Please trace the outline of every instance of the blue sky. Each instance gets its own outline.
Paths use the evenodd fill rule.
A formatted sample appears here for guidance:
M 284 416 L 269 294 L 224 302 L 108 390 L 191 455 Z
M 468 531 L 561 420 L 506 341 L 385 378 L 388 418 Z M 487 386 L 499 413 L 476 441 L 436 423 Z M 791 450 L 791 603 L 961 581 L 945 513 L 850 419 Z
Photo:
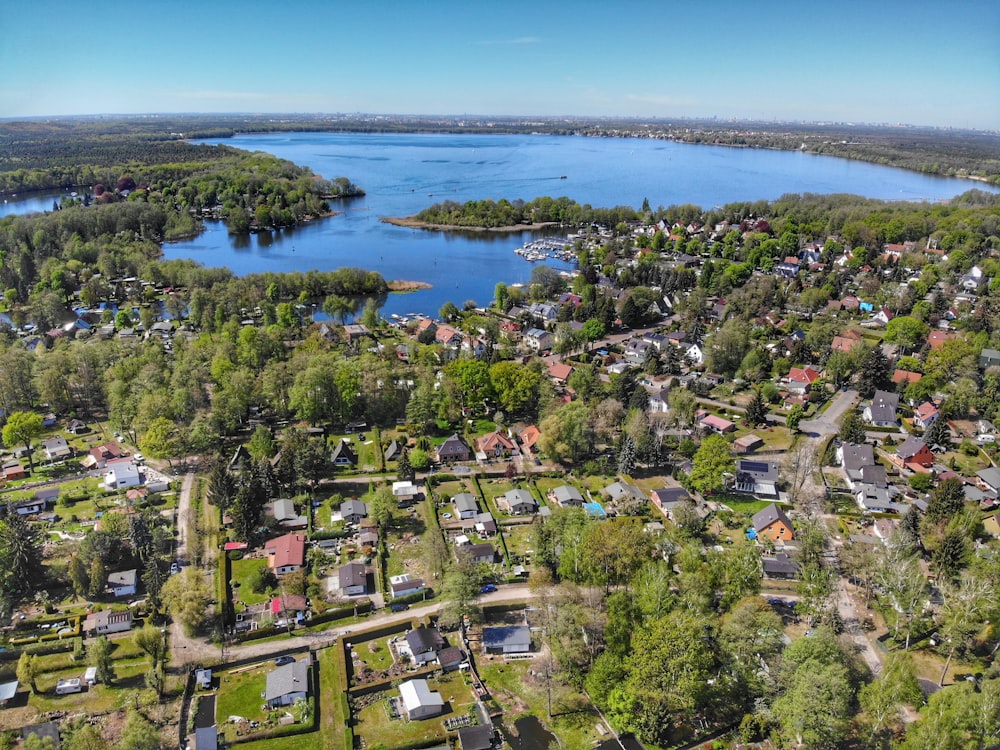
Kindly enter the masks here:
M 720 0 L 550 1 L 312 0 L 135 0 L 122 0 L 0 2 L 0 117 L 71 114 L 167 112 L 352 112 L 422 114 L 593 115 L 653 117 L 718 117 L 902 123 L 1000 130 L 1000 0 L 837 0 L 732 2 Z

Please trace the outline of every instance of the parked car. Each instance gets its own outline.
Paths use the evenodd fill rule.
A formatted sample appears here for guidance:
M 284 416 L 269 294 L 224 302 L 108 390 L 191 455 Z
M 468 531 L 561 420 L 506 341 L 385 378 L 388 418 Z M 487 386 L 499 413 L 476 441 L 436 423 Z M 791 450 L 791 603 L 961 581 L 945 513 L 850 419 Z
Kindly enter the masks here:
M 497 587 L 493 584 L 487 584 L 481 587 L 481 593 L 491 593 L 497 591 Z
M 171 575 L 175 574 L 179 572 L 179 564 L 176 562 L 172 562 L 170 568 L 170 573 Z
M 393 612 L 400 612 L 405 611 L 409 609 L 409 605 L 404 603 L 398 603 L 390 605 L 390 610 Z
M 276 666 L 280 666 L 292 663 L 296 660 L 291 656 L 280 656 L 275 659 L 274 662 Z

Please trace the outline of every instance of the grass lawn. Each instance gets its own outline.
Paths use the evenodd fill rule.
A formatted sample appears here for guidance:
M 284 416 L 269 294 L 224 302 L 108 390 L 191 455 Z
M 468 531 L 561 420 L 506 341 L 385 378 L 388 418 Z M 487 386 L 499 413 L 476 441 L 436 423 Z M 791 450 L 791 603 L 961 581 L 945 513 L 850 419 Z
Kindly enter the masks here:
M 252 572 L 266 567 L 267 560 L 263 558 L 232 560 L 232 578 L 240 584 L 237 590 L 237 597 L 248 605 L 261 603 L 269 600 L 268 592 L 257 593 L 248 585 Z
M 420 545 L 412 542 L 414 538 L 418 539 L 429 530 L 424 519 L 427 503 L 423 502 L 413 506 L 409 509 L 393 509 L 392 514 L 392 523 L 386 541 L 390 548 L 390 552 L 387 567 L 390 576 L 406 572 L 419 574 Z
M 552 719 L 547 719 L 547 692 L 544 685 L 530 676 L 531 660 L 505 664 L 498 662 L 490 663 L 480 667 L 480 675 L 499 704 L 505 707 L 507 716 L 512 718 L 523 711 L 525 702 L 530 712 L 558 736 L 563 748 L 581 748 L 592 747 L 601 739 L 596 732 L 596 725 L 602 721 L 585 696 L 566 686 L 553 686 L 552 697 Z
M 737 513 L 744 513 L 752 515 L 773 503 L 768 501 L 751 499 L 749 497 L 745 499 L 735 496 L 726 496 L 724 497 L 713 497 L 712 499 L 721 502 Z
M 521 565 L 527 550 L 532 549 L 534 544 L 534 525 L 518 525 L 502 527 L 502 531 L 508 552 L 513 558 L 517 557 L 521 559 Z
M 265 721 L 268 711 L 262 709 L 263 702 L 261 697 L 266 685 L 267 674 L 278 668 L 269 660 L 252 665 L 218 673 L 220 687 L 216 697 L 216 718 L 222 735 L 229 741 L 236 737 L 236 725 L 227 722 L 228 716 L 241 716 L 249 720 Z M 282 707 L 280 711 L 292 711 L 291 707 Z M 306 657 L 299 655 L 298 660 Z
M 355 727 L 355 734 L 363 737 L 366 746 L 371 747 L 381 744 L 387 747 L 397 747 L 417 742 L 437 740 L 445 742 L 447 735 L 442 722 L 450 717 L 465 714 L 473 704 L 471 690 L 460 673 L 453 673 L 428 681 L 430 690 L 440 692 L 445 702 L 446 711 L 439 716 L 410 722 L 405 719 L 390 719 L 387 709 L 387 697 L 398 696 L 398 690 L 389 690 L 381 700 L 361 711 Z
M 387 670 L 394 662 L 393 655 L 388 643 L 388 637 L 369 641 L 363 646 L 359 644 L 355 649 L 357 651 L 360 661 L 367 665 L 371 670 L 376 671 Z

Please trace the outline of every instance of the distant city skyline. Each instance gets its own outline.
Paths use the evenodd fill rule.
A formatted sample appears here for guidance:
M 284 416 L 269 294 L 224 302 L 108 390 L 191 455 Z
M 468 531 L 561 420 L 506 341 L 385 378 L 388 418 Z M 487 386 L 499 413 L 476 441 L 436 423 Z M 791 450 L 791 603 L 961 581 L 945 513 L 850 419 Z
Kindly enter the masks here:
M 770 0 L 749 4 L 720 0 L 698 3 L 629 1 L 622 3 L 508 1 L 501 6 L 445 0 L 421 3 L 398 0 L 349 4 L 309 0 L 282 3 L 232 0 L 84 4 L 65 0 L 43 0 L 33 3 L 3 3 L 0 13 L 0 117 L 192 112 L 338 113 L 737 119 L 744 120 L 890 124 L 1000 130 L 1000 2 L 985 0 L 796 3 Z

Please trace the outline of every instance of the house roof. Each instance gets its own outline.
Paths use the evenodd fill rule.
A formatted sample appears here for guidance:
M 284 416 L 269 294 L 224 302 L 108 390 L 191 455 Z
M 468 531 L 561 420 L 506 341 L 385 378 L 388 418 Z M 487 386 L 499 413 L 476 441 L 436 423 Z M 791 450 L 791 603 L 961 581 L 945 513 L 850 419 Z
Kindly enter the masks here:
M 715 415 L 709 414 L 701 419 L 701 424 L 720 431 L 727 431 L 733 429 L 736 425 L 730 421 Z
M 803 383 L 811 383 L 819 379 L 820 375 L 818 372 L 809 367 L 804 368 L 791 368 L 788 377 L 788 381 Z
M 531 449 L 540 437 L 540 431 L 536 425 L 530 425 L 520 432 L 519 437 L 522 443 L 526 447 Z
M 617 481 L 606 487 L 601 491 L 608 495 L 613 501 L 627 495 L 636 499 L 646 500 L 645 496 L 637 486 Z
M 265 543 L 265 550 L 269 555 L 273 555 L 273 567 L 278 568 L 293 565 L 301 566 L 304 562 L 306 539 L 304 535 L 291 533 L 272 539 Z
M 1000 489 L 1000 469 L 993 467 L 977 471 L 977 476 L 985 483 L 993 489 Z
M 877 422 L 894 422 L 896 419 L 896 413 L 898 408 L 899 398 L 897 394 L 876 390 L 869 408 L 872 421 Z
M 669 506 L 679 502 L 690 501 L 691 497 L 685 488 L 677 487 L 675 488 L 663 488 L 651 491 L 651 495 L 653 499 L 660 507 Z
M 932 402 L 924 402 L 915 409 L 915 416 L 922 421 L 930 418 L 938 413 L 937 407 Z
M 454 646 L 441 649 L 438 653 L 438 661 L 443 666 L 458 664 L 465 660 L 465 655 L 461 648 Z
M 294 594 L 283 595 L 285 596 L 276 597 L 270 601 L 272 614 L 279 614 L 284 611 L 295 612 L 304 612 L 307 608 L 307 601 L 305 596 Z
M 445 705 L 440 693 L 430 690 L 427 680 L 423 679 L 415 679 L 404 682 L 399 685 L 400 694 L 406 711 L 410 712 L 422 707 L 439 707 Z
M 496 555 L 496 551 L 492 544 L 486 543 L 472 544 L 464 545 L 458 548 L 457 554 L 464 558 L 470 559 L 487 558 L 494 559 Z
M 504 435 L 498 431 L 494 431 L 478 439 L 477 444 L 479 449 L 483 451 L 495 451 L 497 446 L 501 446 L 508 451 L 514 451 L 515 447 L 514 443 Z
M 468 455 L 469 449 L 465 442 L 456 433 L 445 440 L 442 444 L 438 446 L 437 452 L 439 456 Z
M 411 630 L 406 635 L 406 640 L 411 650 L 415 653 L 421 653 L 429 651 L 438 651 L 443 647 L 445 642 L 442 636 L 436 628 L 421 626 Z
M 485 648 L 530 647 L 531 637 L 529 626 L 497 626 L 495 627 L 484 627 L 482 633 L 482 641 Z
M 748 449 L 759 446 L 764 442 L 762 438 L 754 434 L 747 434 L 734 440 L 733 445 L 744 449 Z
M 791 530 L 792 524 L 780 507 L 773 503 L 754 514 L 751 524 L 755 531 L 760 532 L 766 529 L 776 522 L 780 521 Z
M 463 492 L 452 497 L 452 503 L 459 512 L 469 512 L 478 511 L 478 504 L 475 498 L 471 493 Z
M 355 499 L 349 499 L 341 504 L 340 509 L 341 517 L 356 515 L 363 517 L 368 516 L 368 509 L 365 502 Z
M 776 575 L 796 575 L 799 569 L 799 564 L 785 553 L 779 553 L 772 557 L 762 557 L 762 568 L 765 574 Z
M 534 498 L 528 491 L 518 488 L 510 490 L 502 496 L 509 504 L 512 508 L 518 506 L 529 505 L 534 508 L 537 504 Z
M 335 463 L 340 459 L 343 459 L 352 465 L 356 464 L 357 458 L 349 444 L 345 439 L 341 439 L 331 452 L 331 461 Z
M 11 682 L 0 683 L 0 703 L 3 703 L 12 699 L 15 695 L 19 685 L 19 681 L 15 680 Z
M 564 485 L 555 488 L 551 491 L 554 499 L 561 505 L 569 503 L 583 503 L 583 497 L 576 487 L 569 485 Z
M 135 586 L 137 578 L 137 573 L 136 569 L 114 572 L 108 575 L 108 585 L 114 587 Z
M 348 563 L 342 566 L 338 569 L 338 581 L 341 589 L 344 589 L 355 586 L 365 586 L 367 582 L 367 571 L 364 563 L 356 560 Z
M 927 447 L 925 441 L 921 438 L 913 436 L 909 436 L 897 447 L 896 454 L 905 461 L 915 456 Z
M 292 693 L 303 692 L 309 693 L 309 665 L 308 661 L 303 660 L 294 662 L 278 667 L 266 675 L 265 700 L 269 701 Z
M 491 750 L 494 746 L 494 730 L 492 725 L 478 725 L 476 726 L 459 728 L 458 733 L 460 747 L 464 750 Z
M 897 385 L 900 383 L 905 381 L 912 384 L 917 382 L 922 378 L 922 374 L 916 372 L 899 369 L 896 369 L 892 376 L 892 382 Z
M 562 363 L 552 362 L 548 368 L 548 375 L 552 378 L 557 380 L 564 381 L 569 377 L 572 372 L 572 366 Z
M 872 446 L 865 444 L 844 443 L 841 448 L 843 457 L 843 468 L 849 472 L 858 472 L 865 466 L 871 466 L 875 464 L 874 452 Z

